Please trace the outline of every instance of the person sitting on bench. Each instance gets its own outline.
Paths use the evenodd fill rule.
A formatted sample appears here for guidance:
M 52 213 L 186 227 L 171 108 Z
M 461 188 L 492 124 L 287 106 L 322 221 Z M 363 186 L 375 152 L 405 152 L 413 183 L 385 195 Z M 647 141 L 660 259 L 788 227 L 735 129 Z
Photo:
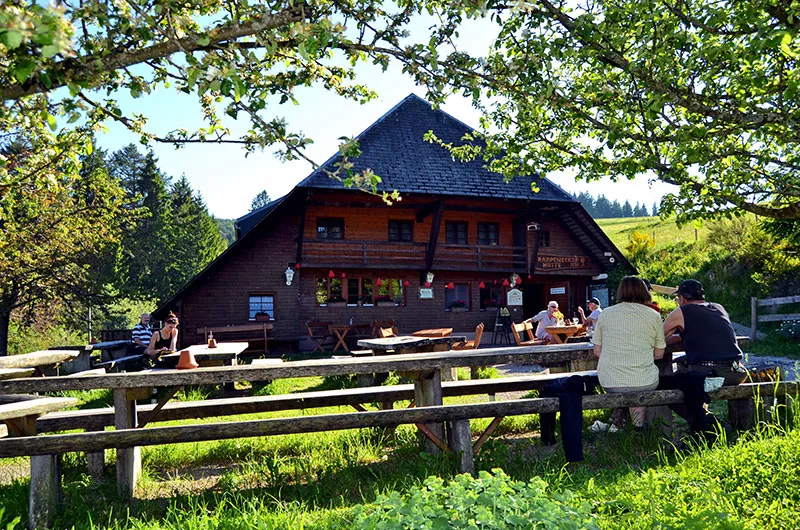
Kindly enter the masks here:
M 145 353 L 148 358 L 152 360 L 156 360 L 160 354 L 166 351 L 170 351 L 174 352 L 177 348 L 178 326 L 179 321 L 177 317 L 174 313 L 170 312 L 163 326 L 160 330 L 153 334 L 149 345 Z
M 729 316 L 721 304 L 706 302 L 703 285 L 698 280 L 688 279 L 681 282 L 673 296 L 677 295 L 679 306 L 669 314 L 663 325 L 664 333 L 671 343 L 680 341 L 682 337 L 686 355 L 686 366 L 679 367 L 679 372 L 693 372 L 703 374 L 707 377 L 717 377 L 724 378 L 724 385 L 729 386 L 738 385 L 747 379 L 749 373 L 741 362 L 742 352 L 737 343 L 736 334 Z M 738 428 L 748 428 L 753 422 L 752 400 L 738 400 L 729 402 L 729 420 Z
M 149 326 L 151 317 L 149 313 L 143 313 L 140 317 L 140 322 L 136 324 L 132 331 L 132 343 L 128 346 L 129 355 L 144 354 L 147 349 L 152 337 L 153 333 Z
M 644 304 L 650 301 L 651 297 L 642 279 L 635 276 L 628 276 L 622 279 L 617 292 L 617 303 L 603 311 L 598 318 L 593 336 L 594 352 L 598 359 L 597 373 L 600 383 L 608 393 L 638 392 L 655 390 L 659 383 L 659 371 L 653 360 L 663 358 L 666 345 L 663 328 L 660 316 Z M 638 428 L 644 428 L 646 407 L 631 407 L 630 411 L 633 425 Z

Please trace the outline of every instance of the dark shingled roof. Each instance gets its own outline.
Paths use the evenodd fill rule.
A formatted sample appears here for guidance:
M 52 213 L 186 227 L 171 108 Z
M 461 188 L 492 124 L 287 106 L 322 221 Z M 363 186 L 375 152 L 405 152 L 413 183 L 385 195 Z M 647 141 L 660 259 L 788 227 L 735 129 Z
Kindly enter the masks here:
M 264 206 L 248 213 L 248 214 L 238 218 L 235 223 L 237 239 L 242 235 L 250 231 L 259 221 L 265 217 L 277 206 L 281 203 L 286 196 L 284 196 L 270 202 Z
M 431 129 L 443 142 L 461 144 L 461 137 L 474 130 L 443 111 L 432 109 L 431 104 L 412 93 L 358 136 L 362 155 L 354 160 L 354 170 L 371 169 L 383 179 L 379 189 L 383 191 L 397 190 L 403 193 L 423 193 L 433 195 L 466 196 L 569 202 L 578 202 L 573 197 L 547 179 L 534 176 L 518 176 L 506 183 L 501 175 L 484 169 L 485 162 L 481 159 L 466 163 L 455 161 L 445 148 L 422 140 L 424 136 Z M 301 182 L 297 187 L 333 189 L 343 189 L 343 184 L 330 178 L 323 172 L 318 170 Z M 322 166 L 332 171 L 339 157 L 338 153 Z M 530 190 L 531 179 L 535 180 L 540 190 L 537 194 Z

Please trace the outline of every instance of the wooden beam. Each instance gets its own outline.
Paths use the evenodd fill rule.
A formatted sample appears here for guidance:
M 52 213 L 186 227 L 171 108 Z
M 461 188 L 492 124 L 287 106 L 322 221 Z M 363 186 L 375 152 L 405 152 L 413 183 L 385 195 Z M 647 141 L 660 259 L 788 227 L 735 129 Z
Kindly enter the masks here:
M 416 214 L 416 222 L 421 223 L 426 217 L 435 213 L 440 207 L 443 201 L 437 200 L 438 201 L 433 201 L 426 204 L 419 209 Z
M 298 236 L 296 239 L 296 256 L 295 263 L 302 263 L 302 255 L 304 239 L 304 234 L 308 209 L 308 202 L 305 202 L 299 214 L 300 215 L 299 232 Z M 266 343 L 265 348 L 266 350 Z
M 559 398 L 536 398 L 472 404 L 422 407 L 402 409 L 254 420 L 250 421 L 156 427 L 145 429 L 128 429 L 98 432 L 50 435 L 0 439 L 0 458 L 79 451 L 89 451 L 107 448 L 118 448 L 276 435 L 305 433 L 408 424 L 439 422 L 467 419 L 558 412 Z M 683 392 L 676 390 L 659 390 L 655 391 L 584 396 L 582 403 L 583 410 L 606 409 L 621 407 L 666 405 L 683 402 Z M 776 395 L 792 395 L 800 391 L 800 381 L 776 383 L 756 383 L 724 387 L 710 394 L 712 400 L 744 399 L 755 396 Z
M 443 452 L 450 452 L 450 450 L 445 443 L 424 424 L 420 423 L 417 423 L 416 426 L 424 435 L 427 439 L 439 449 Z
M 441 227 L 444 209 L 444 201 L 438 201 L 437 206 L 433 213 L 431 228 L 428 245 L 426 249 L 424 273 L 431 271 L 433 264 L 437 244 Z
M 117 448 L 116 460 L 117 488 L 119 495 L 124 499 L 132 499 L 135 491 L 136 484 L 141 471 L 141 456 L 140 447 L 134 445 Z M 140 432 L 146 432 L 137 428 L 137 420 L 136 401 L 128 398 L 128 389 L 114 389 L 113 398 L 115 413 L 115 432 L 124 432 L 132 430 Z M 89 436 L 106 434 L 102 433 L 84 433 Z M 98 447 L 92 449 L 105 449 L 105 447 Z M 81 450 L 88 450 L 91 448 L 85 447 Z
M 490 424 L 475 443 L 473 447 L 473 453 L 477 455 L 481 449 L 484 444 L 495 430 L 500 424 L 504 418 L 503 416 L 499 416 L 494 418 Z

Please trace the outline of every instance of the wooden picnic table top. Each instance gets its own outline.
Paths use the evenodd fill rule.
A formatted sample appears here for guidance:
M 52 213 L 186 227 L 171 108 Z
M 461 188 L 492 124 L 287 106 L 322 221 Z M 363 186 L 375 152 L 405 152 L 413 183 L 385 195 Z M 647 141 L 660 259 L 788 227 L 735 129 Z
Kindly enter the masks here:
M 434 328 L 432 329 L 424 329 L 413 332 L 411 336 L 420 337 L 443 337 L 450 336 L 453 332 L 453 328 Z
M 594 359 L 592 343 L 493 348 L 426 353 L 418 353 L 339 359 L 322 359 L 286 362 L 273 366 L 244 365 L 200 368 L 189 370 L 166 369 L 152 372 L 108 373 L 104 375 L 13 379 L 0 381 L 0 394 L 56 391 L 60 390 L 141 388 L 145 387 L 214 384 L 246 380 L 269 380 L 300 377 L 367 374 L 379 372 L 429 370 L 441 368 L 495 365 L 519 362 L 552 363 Z M 445 341 L 454 337 L 438 339 L 406 337 L 417 341 Z M 392 339 L 372 339 L 382 341 Z
M 236 342 L 226 343 L 222 342 L 217 344 L 217 348 L 209 348 L 207 344 L 193 345 L 183 349 L 188 349 L 193 353 L 197 361 L 218 359 L 221 360 L 229 360 L 236 357 L 248 348 L 248 342 Z M 166 361 L 175 359 L 177 361 L 180 357 L 180 350 L 174 353 L 162 355 L 161 359 Z
M 407 349 L 439 344 L 451 344 L 465 340 L 465 337 L 442 336 L 434 337 L 399 336 L 397 337 L 377 338 L 358 340 L 358 346 L 375 350 L 388 350 Z
M 15 419 L 33 415 L 38 415 L 59 410 L 76 405 L 79 401 L 75 398 L 57 397 L 43 397 L 24 395 L 4 395 L 0 397 L 0 421 Z
M 17 368 L 33 368 L 43 366 L 56 365 L 75 358 L 79 355 L 79 351 L 67 350 L 43 350 L 22 354 L 0 357 L 0 369 Z
M 0 369 L 0 380 L 17 378 L 26 377 L 32 376 L 35 370 L 34 368 L 9 368 L 5 369 Z

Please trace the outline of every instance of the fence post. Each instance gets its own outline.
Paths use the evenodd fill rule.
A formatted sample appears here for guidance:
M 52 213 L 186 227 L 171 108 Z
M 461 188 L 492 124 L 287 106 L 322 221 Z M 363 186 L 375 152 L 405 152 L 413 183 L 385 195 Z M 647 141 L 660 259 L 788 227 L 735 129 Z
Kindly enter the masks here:
M 751 331 L 750 329 L 751 340 L 754 341 L 756 340 L 757 318 L 757 303 L 758 299 L 755 297 L 751 297 Z

